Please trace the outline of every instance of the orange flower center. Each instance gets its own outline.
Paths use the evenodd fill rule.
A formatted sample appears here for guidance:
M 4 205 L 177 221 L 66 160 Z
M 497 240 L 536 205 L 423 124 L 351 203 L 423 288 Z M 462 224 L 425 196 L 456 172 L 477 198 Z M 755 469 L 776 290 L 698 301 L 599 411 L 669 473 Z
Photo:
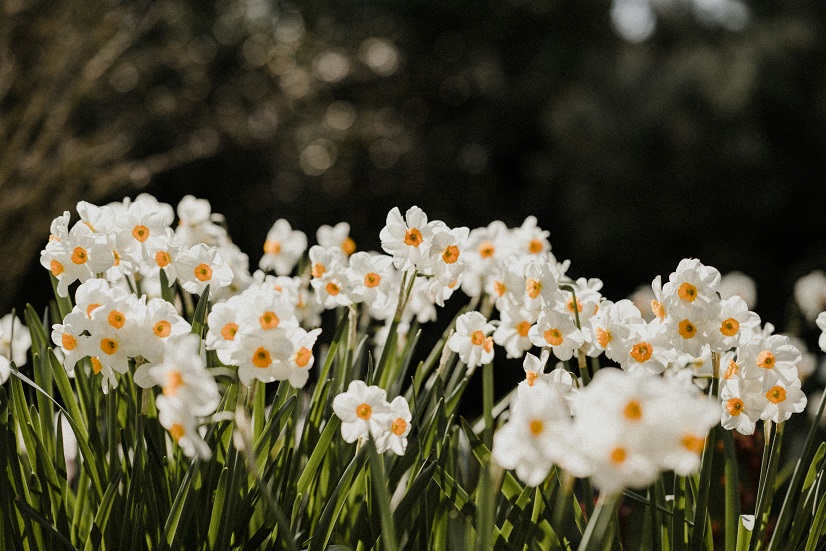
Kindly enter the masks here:
M 268 311 L 263 313 L 259 320 L 261 327 L 265 330 L 269 330 L 277 328 L 280 322 L 280 320 L 276 314 L 272 311 Z
M 726 409 L 728 413 L 732 416 L 739 416 L 744 408 L 744 402 L 739 398 L 732 398 L 727 401 L 726 405 Z
M 238 325 L 235 323 L 230 322 L 230 323 L 225 324 L 221 331 L 221 336 L 226 340 L 233 341 L 238 329 Z
M 493 244 L 489 241 L 484 241 L 478 246 L 478 251 L 481 257 L 485 259 L 489 258 L 493 256 L 495 252 L 495 248 Z
M 558 346 L 562 344 L 564 339 L 559 329 L 555 328 L 551 328 L 546 330 L 543 335 L 546 342 L 552 346 Z
M 573 313 L 575 311 L 574 308 L 573 296 L 568 299 L 568 300 L 566 304 L 566 308 L 571 312 Z M 578 298 L 576 301 L 576 312 L 582 312 L 583 306 L 580 300 Z
M 766 369 L 770 369 L 774 367 L 775 363 L 775 357 L 773 353 L 768 350 L 763 350 L 757 357 L 756 362 L 758 367 Z
M 622 464 L 626 460 L 627 456 L 626 450 L 622 447 L 616 447 L 611 451 L 610 456 L 610 460 L 612 464 L 618 465 Z
M 529 426 L 530 431 L 533 436 L 538 436 L 543 432 L 544 426 L 543 422 L 538 419 L 534 419 L 530 421 Z
M 52 274 L 56 277 L 60 276 L 64 272 L 64 268 L 62 264 L 56 260 L 52 260 L 50 264 L 50 270 Z
M 160 338 L 164 338 L 168 337 L 171 333 L 171 324 L 166 320 L 161 320 L 154 325 L 153 329 L 153 333 Z
M 528 248 L 529 254 L 538 254 L 542 252 L 544 247 L 542 239 L 535 238 L 530 241 Z
M 493 341 L 492 337 L 487 337 L 484 342 L 483 345 L 483 350 L 488 353 L 491 352 L 493 345 Z
M 733 379 L 737 374 L 739 370 L 738 364 L 732 360 L 730 360 L 726 371 L 724 375 L 724 379 L 729 380 Z
M 307 366 L 309 362 L 313 356 L 311 351 L 305 347 L 301 347 L 296 353 L 294 362 L 297 366 L 302 368 Z
M 421 243 L 423 238 L 421 232 L 416 228 L 409 228 L 405 234 L 404 243 L 409 246 L 418 247 Z
M 262 347 L 260 347 L 254 352 L 252 360 L 253 365 L 259 368 L 265 368 L 269 367 L 272 363 L 271 357 L 269 351 Z
M 312 272 L 311 273 L 314 278 L 321 278 L 326 271 L 326 266 L 321 263 L 315 263 L 312 268 Z
M 169 430 L 169 432 L 173 439 L 177 443 L 185 434 L 185 430 L 183 426 L 177 423 L 173 423 L 173 424 Z
M 175 396 L 179 387 L 183 385 L 184 381 L 181 373 L 176 370 L 172 370 L 167 375 L 167 384 L 163 388 L 163 394 L 169 396 Z
M 739 330 L 739 322 L 733 318 L 729 318 L 722 322 L 720 330 L 723 335 L 731 337 L 736 335 Z
M 76 339 L 71 335 L 67 333 L 64 333 L 61 338 L 61 342 L 62 346 L 65 350 L 71 351 L 75 349 L 77 344 Z
M 397 418 L 392 422 L 391 426 L 391 430 L 394 434 L 398 436 L 402 436 L 405 432 L 407 428 L 407 422 L 402 418 Z
M 531 299 L 535 299 L 539 296 L 541 289 L 541 282 L 533 278 L 527 278 L 526 283 L 526 291 L 528 295 Z
M 605 349 L 610 342 L 612 338 L 611 334 L 608 330 L 601 328 L 597 328 L 595 332 L 596 334 L 598 344 Z
M 688 435 L 683 436 L 681 440 L 682 445 L 688 450 L 694 453 L 698 454 L 702 452 L 704 447 L 705 441 L 703 438 L 690 434 L 686 434 Z
M 459 248 L 455 245 L 451 245 L 444 250 L 442 256 L 443 261 L 448 264 L 455 263 L 458 259 L 460 252 Z
M 630 354 L 634 360 L 640 363 L 643 363 L 649 360 L 652 356 L 653 352 L 653 348 L 651 344 L 647 342 L 641 342 L 636 344 L 635 344 L 630 352 Z
M 687 282 L 683 282 L 678 288 L 677 293 L 680 299 L 689 302 L 693 302 L 697 297 L 697 288 L 693 285 Z
M 473 345 L 478 346 L 483 345 L 485 340 L 485 334 L 480 330 L 475 330 L 471 335 L 471 341 Z
M 200 281 L 203 282 L 210 280 L 212 277 L 213 272 L 210 266 L 204 263 L 202 263 L 195 267 L 194 272 L 195 277 Z
M 538 376 L 538 373 L 533 371 L 527 371 L 526 374 L 526 379 L 529 386 L 533 386 Z
M 766 394 L 766 396 L 769 401 L 775 404 L 777 404 L 786 400 L 786 391 L 783 387 L 779 386 L 773 386 Z
M 369 272 L 371 273 L 366 274 L 364 278 L 364 285 L 368 288 L 373 288 L 377 287 L 380 283 L 381 279 L 380 275 L 374 272 Z
M 349 256 L 353 254 L 356 250 L 356 243 L 352 238 L 348 237 L 341 243 L 341 249 Z
M 102 305 L 98 303 L 91 303 L 87 308 L 87 317 L 91 319 L 92 312 L 96 309 Z
M 493 287 L 495 292 L 497 296 L 501 297 L 505 294 L 506 290 L 506 286 L 504 282 L 496 280 L 493 283 Z
M 639 421 L 642 417 L 642 410 L 640 402 L 637 400 L 630 400 L 622 412 L 625 418 L 631 421 Z
M 531 325 L 528 321 L 523 320 L 516 326 L 516 330 L 518 334 L 522 337 L 526 337 L 528 335 Z
M 330 295 L 335 296 L 339 294 L 340 292 L 340 286 L 333 282 L 329 282 L 325 287 L 326 292 Z
M 356 414 L 360 419 L 365 420 L 370 420 L 372 413 L 372 409 L 370 405 L 366 403 L 362 403 L 356 407 Z
M 169 265 L 171 261 L 170 255 L 165 251 L 158 251 L 155 256 L 155 260 L 157 265 L 161 268 L 163 268 Z
M 126 320 L 125 315 L 121 312 L 116 310 L 112 310 L 109 314 L 107 319 L 109 324 L 113 327 L 117 329 L 122 328 Z
M 666 313 L 663 304 L 655 300 L 651 300 L 651 306 L 652 312 L 655 316 L 661 320 L 665 318 Z
M 100 341 L 100 347 L 102 351 L 108 355 L 112 355 L 116 353 L 118 349 L 118 344 L 114 339 L 105 338 Z
M 84 248 L 77 246 L 73 251 L 71 258 L 72 262 L 79 265 L 84 263 L 88 261 L 88 256 L 87 252 Z
M 265 254 L 276 255 L 281 252 L 281 245 L 279 241 L 273 240 L 265 240 L 263 248 Z
M 682 338 L 687 339 L 693 338 L 697 334 L 697 329 L 695 325 L 687 319 L 685 319 L 678 324 L 678 331 Z
M 150 229 L 143 225 L 137 225 L 132 229 L 132 234 L 135 239 L 140 242 L 145 242 L 149 238 L 150 234 Z
M 102 365 L 98 358 L 96 357 L 91 357 L 91 363 L 93 371 L 96 374 L 100 373 L 102 369 Z

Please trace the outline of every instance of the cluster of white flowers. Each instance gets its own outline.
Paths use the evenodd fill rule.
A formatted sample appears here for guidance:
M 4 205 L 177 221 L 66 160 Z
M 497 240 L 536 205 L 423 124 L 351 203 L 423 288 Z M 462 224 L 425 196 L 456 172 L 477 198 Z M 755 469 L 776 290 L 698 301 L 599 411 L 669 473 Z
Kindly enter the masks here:
M 53 324 L 51 337 L 54 343 L 59 346 L 64 356 L 64 365 L 71 374 L 78 361 L 88 356 L 94 373 L 102 375 L 102 387 L 104 394 L 119 384 L 115 373 L 126 374 L 129 370 L 129 360 L 138 358 L 152 363 L 159 362 L 164 352 L 165 343 L 190 332 L 191 326 L 170 303 L 158 298 L 147 299 L 145 295 L 140 298 L 120 287 L 113 286 L 104 279 L 89 279 L 78 287 L 73 309 L 60 324 Z
M 350 383 L 346 392 L 337 395 L 333 402 L 333 410 L 341 420 L 341 431 L 343 439 L 349 443 L 363 441 L 372 436 L 380 454 L 389 450 L 398 455 L 403 455 L 407 446 L 407 437 L 411 428 L 412 415 L 405 397 L 398 396 L 388 403 L 386 399 L 386 391 L 377 386 L 367 384 L 359 380 L 355 380 Z
M 265 382 L 288 380 L 291 385 L 298 388 L 304 386 L 315 360 L 312 350 L 321 329 L 307 331 L 301 327 L 296 314 L 300 298 L 298 280 L 284 276 L 276 277 L 268 275 L 238 295 L 232 297 L 225 302 L 214 305 L 208 317 L 209 330 L 206 336 L 207 349 L 215 350 L 220 360 L 227 365 L 237 366 L 240 381 L 247 386 L 254 380 Z
M 614 463 L 650 473 L 649 465 L 681 471 L 696 462 L 686 459 L 640 459 L 638 434 L 657 432 L 642 421 L 615 416 L 616 400 L 636 401 L 624 395 L 599 402 L 595 394 L 609 377 L 645 402 L 645 411 L 659 412 L 662 396 L 681 404 L 673 389 L 682 387 L 686 408 L 697 406 L 694 394 L 720 370 L 720 418 L 724 427 L 751 434 L 758 419 L 780 422 L 806 407 L 800 381 L 801 349 L 787 337 L 778 335 L 753 312 L 754 284 L 740 273 L 722 279 L 719 272 L 695 259 L 684 259 L 664 284 L 657 276 L 650 289 L 635 295 L 649 297 L 651 313 L 628 300 L 610 301 L 601 296 L 602 280 L 567 277 L 569 261 L 559 262 L 552 253 L 547 233 L 529 216 L 520 227 L 510 228 L 498 221 L 480 229 L 451 228 L 415 207 L 390 210 L 380 236 L 383 253 L 357 251 L 347 223 L 318 228 L 315 245 L 308 248 L 308 237 L 281 218 L 268 231 L 258 271 L 250 275 L 247 257 L 229 239 L 221 216 L 212 212 L 208 202 L 188 196 L 177 206 L 178 224 L 172 229 L 176 211 L 148 195 L 100 207 L 83 202 L 77 205 L 80 220 L 71 226 L 68 211 L 53 221 L 50 240 L 41 254 L 41 264 L 55 276 L 61 297 L 78 281 L 73 311 L 51 332 L 70 372 L 79 360 L 88 356 L 94 373 L 101 373 L 104 393 L 115 387 L 132 362 L 140 366 L 141 384 L 162 386 L 162 422 L 189 453 L 204 453 L 195 428 L 214 401 L 201 358 L 189 345 L 174 344 L 192 330 L 177 306 L 161 299 L 160 274 L 189 294 L 202 294 L 209 284 L 211 304 L 205 343 L 224 365 L 237 367 L 241 383 L 284 381 L 303 388 L 315 361 L 313 351 L 323 310 L 360 305 L 363 315 L 383 323 L 374 340 L 381 347 L 404 298 L 398 330 L 403 337 L 413 318 L 422 323 L 436 319 L 436 311 L 458 288 L 499 312 L 492 320 L 475 310 L 459 316 L 446 346 L 470 369 L 493 361 L 495 343 L 511 358 L 525 357 L 526 380 L 512 406 L 510 425 L 522 419 L 535 454 L 516 447 L 500 458 L 532 482 L 554 463 L 563 464 L 557 449 L 578 458 L 570 471 L 596 477 L 608 471 L 572 451 L 555 432 L 532 433 L 532 419 L 544 427 L 559 426 L 576 435 L 580 423 L 593 422 L 609 428 L 576 444 L 593 456 L 611 438 L 622 438 L 627 460 Z M 383 390 L 355 380 L 334 402 L 348 443 L 372 435 L 381 450 L 403 453 L 412 417 L 403 397 L 387 404 Z M 551 353 L 559 360 L 603 354 L 621 367 L 585 388 L 564 369 L 543 372 Z M 798 285 L 797 299 L 812 304 L 820 282 L 816 273 Z M 204 403 L 187 402 L 189 391 L 166 390 L 190 384 L 203 390 Z M 706 415 L 701 412 L 696 429 L 673 422 L 682 432 L 702 438 Z M 536 346 L 543 349 L 539 358 L 527 352 Z M 199 412 L 184 419 L 181 408 Z M 602 487 L 614 488 L 612 480 L 600 480 Z M 518 424 L 497 438 L 516 433 Z M 826 316 L 817 320 L 826 333 Z M 635 377 L 618 380 L 623 371 Z M 603 422 L 592 415 L 609 415 Z
M 562 370 L 542 375 L 542 362 L 529 353 L 525 359 L 527 378 L 519 387 L 516 397 L 511 403 L 509 420 L 494 436 L 493 458 L 504 467 L 516 470 L 517 476 L 529 485 L 536 486 L 548 476 L 551 466 L 555 464 L 578 477 L 591 477 L 598 488 L 607 493 L 615 493 L 627 487 L 644 487 L 652 483 L 661 471 L 672 470 L 683 475 L 697 470 L 707 433 L 719 420 L 716 405 L 697 390 L 688 391 L 684 385 L 647 373 L 633 374 L 610 368 L 600 370 L 589 385 L 581 389 L 574 389 L 570 378 Z
M 243 288 L 250 279 L 247 256 L 231 243 L 223 227 L 215 223 L 220 217 L 211 214 L 208 202 L 188 196 L 183 199 L 178 208 L 179 224 L 175 230 L 170 227 L 175 217 L 172 207 L 144 193 L 134 200 L 97 206 L 82 201 L 76 206 L 80 219 L 69 228 L 70 212 L 66 212 L 52 222 L 49 242 L 41 253 L 41 265 L 50 270 L 58 282 L 58 294 L 68 297 L 70 285 L 77 281 L 83 282 L 100 277 L 115 285 L 125 285 L 124 275 L 145 282 L 148 287 L 159 290 L 159 271 L 163 270 L 170 285 L 177 281 L 188 292 L 200 295 L 208 284 L 215 296 L 220 296 L 221 289 L 228 288 L 236 290 Z

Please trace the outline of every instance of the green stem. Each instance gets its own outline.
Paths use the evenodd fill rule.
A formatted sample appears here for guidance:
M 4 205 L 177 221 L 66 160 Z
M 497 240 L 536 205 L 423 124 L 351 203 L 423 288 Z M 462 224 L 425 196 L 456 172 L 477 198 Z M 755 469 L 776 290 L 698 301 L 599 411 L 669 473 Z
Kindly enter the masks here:
M 761 481 L 762 491 L 758 493 L 758 502 L 755 517 L 755 526 L 752 535 L 752 544 L 754 549 L 760 549 L 763 545 L 764 536 L 767 525 L 775 490 L 775 480 L 778 469 L 785 423 L 781 422 L 776 424 L 773 438 L 771 443 L 769 460 L 766 472 L 766 477 L 765 481 Z
M 611 522 L 614 517 L 614 512 L 619 502 L 617 494 L 601 495 L 593 514 L 589 521 L 577 551 L 597 551 L 604 548 L 613 541 L 614 535 L 609 533 Z
M 493 362 L 483 365 L 483 412 L 485 424 L 483 439 L 488 449 L 492 449 L 493 431 L 493 413 L 492 413 L 494 401 L 494 385 Z
M 725 551 L 735 551 L 737 540 L 737 533 L 740 513 L 739 469 L 733 437 L 730 431 L 724 429 L 723 434 L 726 455 L 725 470 Z

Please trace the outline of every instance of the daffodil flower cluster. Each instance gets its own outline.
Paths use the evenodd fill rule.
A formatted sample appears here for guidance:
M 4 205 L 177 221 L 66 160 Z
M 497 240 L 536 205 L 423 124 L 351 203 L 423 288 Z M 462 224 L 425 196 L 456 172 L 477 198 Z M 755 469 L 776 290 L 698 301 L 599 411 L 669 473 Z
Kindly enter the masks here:
M 104 279 L 90 279 L 79 286 L 76 292 L 74 309 L 65 317 L 62 324 L 53 324 L 51 337 L 54 343 L 60 347 L 67 371 L 72 372 L 79 360 L 89 356 L 93 372 L 102 375 L 101 383 L 104 394 L 119 384 L 115 373 L 124 374 L 129 372 L 131 359 L 154 363 L 161 360 L 167 342 L 190 332 L 192 327 L 176 310 L 173 305 L 159 298 L 138 297 L 120 287 L 113 286 Z
M 355 380 L 349 383 L 347 391 L 339 394 L 334 398 L 333 407 L 335 414 L 341 421 L 341 431 L 343 439 L 349 443 L 364 441 L 371 436 L 375 440 L 378 453 L 384 453 L 389 450 L 398 455 L 403 455 L 407 446 L 407 437 L 411 428 L 412 415 L 405 397 L 398 396 L 388 403 L 386 399 L 386 391 L 377 386 L 369 385 L 360 380 Z
M 261 281 L 253 284 L 240 294 L 214 306 L 208 317 L 209 330 L 206 336 L 207 349 L 215 350 L 221 362 L 227 365 L 237 366 L 239 379 L 245 386 L 256 380 L 264 382 L 287 380 L 294 388 L 304 387 L 315 360 L 312 350 L 321 329 L 306 330 L 300 327 L 297 312 L 300 298 L 297 282 L 289 277 L 265 276 Z
M 176 216 L 171 206 L 157 201 L 153 196 L 143 194 L 133 201 L 118 202 L 102 206 L 81 202 L 76 206 L 80 219 L 69 228 L 70 212 L 66 212 L 52 222 L 49 242 L 41 253 L 40 263 L 58 280 L 57 290 L 60 296 L 68 296 L 70 284 L 101 277 L 114 285 L 122 285 L 126 276 L 145 282 L 156 295 L 160 295 L 159 271 L 163 270 L 170 285 L 177 280 L 188 293 L 201 294 L 208 284 L 216 298 L 226 287 L 243 288 L 250 277 L 247 268 L 248 259 L 229 239 L 225 229 L 214 222 L 222 218 L 211 214 L 208 202 L 187 196 L 178 207 L 179 224 L 174 231 L 170 226 Z
M 508 422 L 494 435 L 493 459 L 504 467 L 516 470 L 517 476 L 527 484 L 535 486 L 545 480 L 554 464 L 578 477 L 590 477 L 598 488 L 607 493 L 615 493 L 629 487 L 641 488 L 651 484 L 662 471 L 673 470 L 682 476 L 698 470 L 706 434 L 720 420 L 714 401 L 700 394 L 699 389 L 688 390 L 683 384 L 647 373 L 631 374 L 618 369 L 606 368 L 599 371 L 588 386 L 578 389 L 558 370 L 549 374 L 542 374 L 541 361 L 529 353 L 525 358 L 526 381 L 520 383 L 516 397 L 512 400 Z

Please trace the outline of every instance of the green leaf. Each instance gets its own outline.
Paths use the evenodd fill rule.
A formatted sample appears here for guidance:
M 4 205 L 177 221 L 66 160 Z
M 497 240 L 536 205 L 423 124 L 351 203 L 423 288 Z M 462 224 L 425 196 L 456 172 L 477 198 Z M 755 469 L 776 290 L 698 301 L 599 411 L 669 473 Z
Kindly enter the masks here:
M 76 549 L 68 538 L 63 534 L 47 519 L 29 504 L 19 496 L 15 500 L 15 504 L 23 515 L 38 523 L 43 528 L 45 528 L 51 537 L 56 539 L 67 549 Z
M 330 443 L 340 427 L 341 421 L 337 416 L 333 416 L 325 427 L 296 484 L 296 493 L 301 494 L 305 494 L 309 485 L 319 472 L 319 466 L 321 462 L 330 448 Z
M 206 324 L 210 287 L 208 284 L 201 294 L 192 319 L 192 332 L 202 338 Z
M 444 470 L 441 466 L 437 465 L 434 471 L 434 475 L 433 480 L 441 489 L 444 495 L 455 508 L 458 511 L 471 520 L 476 513 L 477 509 L 476 504 L 471 500 L 467 491 L 451 476 Z
M 823 531 L 826 526 L 826 494 L 824 494 L 820 500 L 815 514 L 813 520 L 812 527 L 810 531 L 806 546 L 805 551 L 814 551 L 816 550 Z
M 336 485 L 335 489 L 329 496 L 321 516 L 311 536 L 309 551 L 322 551 L 327 546 L 336 522 L 345 502 L 346 497 L 350 490 L 353 477 L 361 470 L 365 463 L 366 447 L 362 447 L 347 467 Z
M 164 300 L 174 305 L 174 290 L 172 286 L 170 286 L 166 272 L 164 269 L 160 269 L 159 272 L 160 283 L 161 291 L 161 295 Z
M 211 514 L 207 539 L 209 545 L 209 549 L 215 549 L 217 539 L 223 515 L 223 509 L 227 500 L 226 497 L 228 481 L 228 468 L 224 467 L 221 471 L 218 484 L 214 494 L 213 502 L 213 506 Z

